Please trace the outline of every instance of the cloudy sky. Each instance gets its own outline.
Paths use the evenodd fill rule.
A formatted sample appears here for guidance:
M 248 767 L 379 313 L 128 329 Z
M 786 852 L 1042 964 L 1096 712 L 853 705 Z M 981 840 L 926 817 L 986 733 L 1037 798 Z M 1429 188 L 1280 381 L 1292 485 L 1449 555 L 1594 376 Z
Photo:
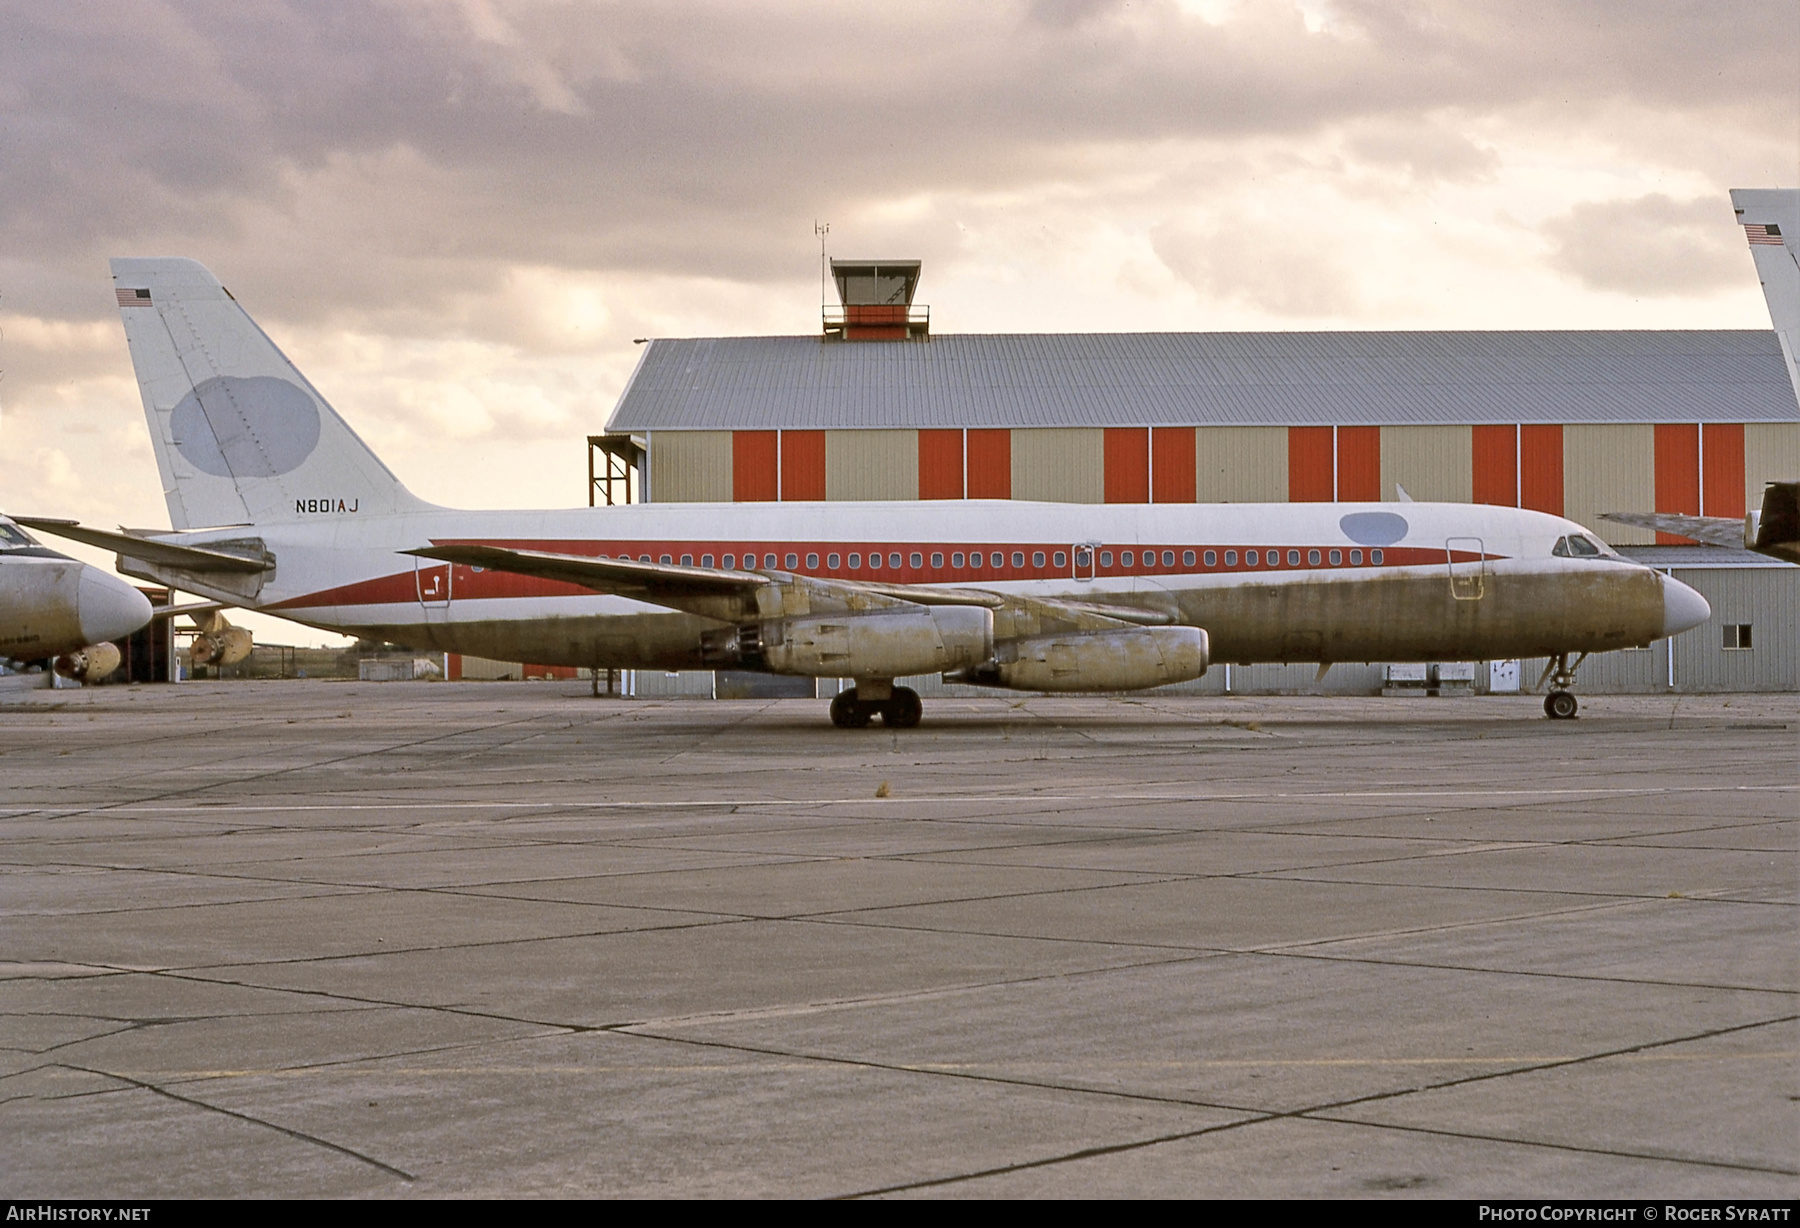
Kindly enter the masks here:
M 584 504 L 585 435 L 602 427 L 645 337 L 814 332 L 818 325 L 818 219 L 835 255 L 921 257 L 934 331 L 1469 328 L 1767 327 L 1767 313 L 1725 189 L 1800 183 L 1800 4 L 1593 0 L 1020 0 L 987 4 L 334 0 L 0 0 L 0 374 L 0 509 L 150 527 L 168 524 L 105 265 L 110 255 L 187 255 L 206 262 L 418 495 L 462 507 Z M 317 634 L 269 623 L 271 638 L 317 643 Z

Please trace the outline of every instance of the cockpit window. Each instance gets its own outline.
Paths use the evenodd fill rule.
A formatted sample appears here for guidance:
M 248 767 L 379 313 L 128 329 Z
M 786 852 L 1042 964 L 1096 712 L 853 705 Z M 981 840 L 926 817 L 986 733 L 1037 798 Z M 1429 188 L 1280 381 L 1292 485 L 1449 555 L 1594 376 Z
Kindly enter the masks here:
M 1553 548 L 1553 555 L 1559 557 L 1584 558 L 1601 558 L 1604 552 L 1591 539 L 1581 534 L 1572 534 L 1559 539 Z
M 0 522 L 0 550 L 18 549 L 37 545 L 36 541 L 22 530 L 9 523 Z

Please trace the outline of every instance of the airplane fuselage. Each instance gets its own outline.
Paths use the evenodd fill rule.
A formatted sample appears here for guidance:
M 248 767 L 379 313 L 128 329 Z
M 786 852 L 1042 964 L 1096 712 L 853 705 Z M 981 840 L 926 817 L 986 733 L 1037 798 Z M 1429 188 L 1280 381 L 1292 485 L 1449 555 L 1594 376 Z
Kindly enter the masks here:
M 497 659 L 604 668 L 702 668 L 700 637 L 716 620 L 560 582 L 406 556 L 398 551 L 455 543 L 803 575 L 888 585 L 924 585 L 1136 607 L 1206 630 L 1217 663 L 1503 659 L 1640 646 L 1670 632 L 1669 581 L 1618 556 L 1558 557 L 1555 545 L 1583 528 L 1562 518 L 1511 508 L 1450 504 L 1100 505 L 959 501 L 944 502 L 645 505 L 526 512 L 427 510 L 377 517 L 332 509 L 312 520 L 183 534 L 190 545 L 256 539 L 277 561 L 274 571 L 231 589 L 221 579 L 138 564 L 129 569 L 182 588 L 342 633 Z

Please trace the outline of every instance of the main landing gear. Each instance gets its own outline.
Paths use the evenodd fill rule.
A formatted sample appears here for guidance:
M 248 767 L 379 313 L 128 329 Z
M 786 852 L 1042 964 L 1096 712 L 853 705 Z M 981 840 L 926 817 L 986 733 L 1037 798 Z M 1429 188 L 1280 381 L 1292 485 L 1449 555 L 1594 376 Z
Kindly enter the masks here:
M 1540 680 L 1540 685 L 1548 678 L 1553 688 L 1545 697 L 1544 708 L 1546 715 L 1551 719 L 1566 720 L 1575 718 L 1579 707 L 1577 699 L 1567 688 L 1572 687 L 1575 680 L 1575 671 L 1589 654 L 1583 653 L 1572 666 L 1568 663 L 1568 653 L 1559 653 L 1547 664 L 1544 675 Z
M 866 728 L 877 714 L 889 728 L 912 728 L 918 725 L 922 717 L 922 703 L 917 693 L 909 688 L 890 686 L 886 688 L 889 697 L 881 699 L 859 697 L 860 687 L 853 687 L 838 694 L 831 702 L 830 713 L 833 726 L 846 729 Z

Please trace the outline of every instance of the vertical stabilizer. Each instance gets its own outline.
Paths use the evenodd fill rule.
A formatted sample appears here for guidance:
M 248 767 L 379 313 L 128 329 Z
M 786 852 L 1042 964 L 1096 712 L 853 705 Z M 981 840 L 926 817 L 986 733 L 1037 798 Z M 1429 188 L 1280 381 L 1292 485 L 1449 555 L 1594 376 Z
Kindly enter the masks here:
M 1732 189 L 1730 193 L 1738 223 L 1744 227 L 1775 330 L 1779 337 L 1797 399 L 1800 399 L 1800 246 L 1800 189 Z
M 185 258 L 112 259 L 113 277 L 173 527 L 183 529 L 390 514 L 423 506 L 354 433 L 203 265 Z

